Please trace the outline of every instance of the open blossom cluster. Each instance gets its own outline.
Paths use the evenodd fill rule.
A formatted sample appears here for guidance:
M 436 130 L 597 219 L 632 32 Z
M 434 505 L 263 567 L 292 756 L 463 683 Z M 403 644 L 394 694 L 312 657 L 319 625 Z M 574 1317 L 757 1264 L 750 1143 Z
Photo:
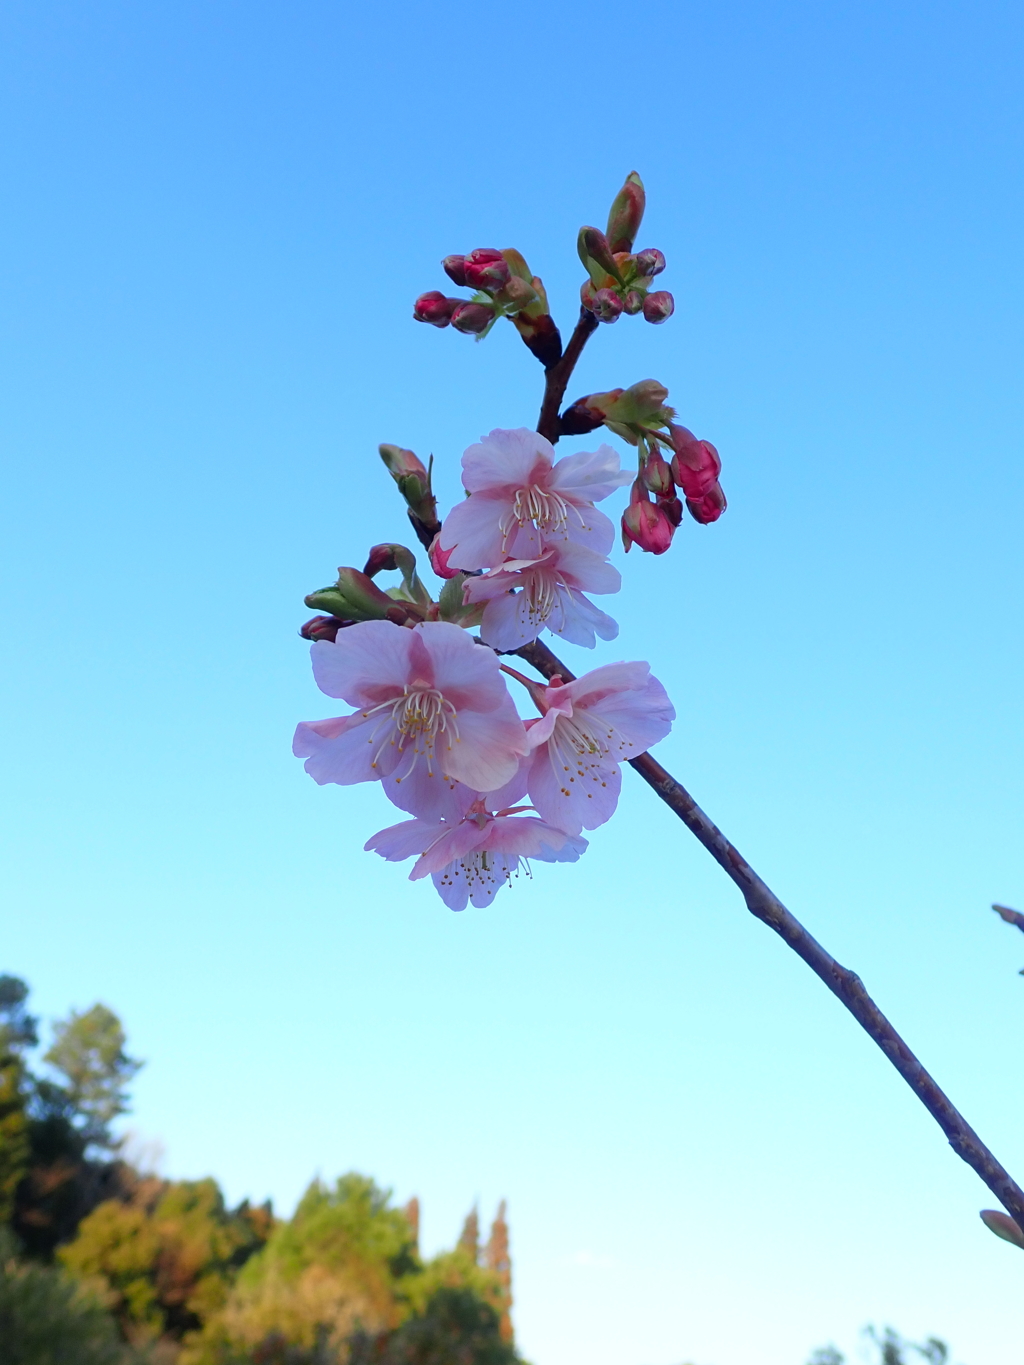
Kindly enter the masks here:
M 614 538 L 614 524 L 594 505 L 631 480 L 611 447 L 602 444 L 596 452 L 578 452 L 555 461 L 552 444 L 532 430 L 496 430 L 466 451 L 462 461 L 464 486 L 469 496 L 449 513 L 441 528 L 432 557 L 435 567 L 443 574 L 465 571 L 478 575 L 465 582 L 464 603 L 482 605 L 481 638 L 498 651 L 511 651 L 534 640 L 544 628 L 575 644 L 594 647 L 596 635 L 608 641 L 618 634 L 618 625 L 591 602 L 586 594 L 609 594 L 620 590 L 621 575 L 607 560 Z
M 298 725 L 293 749 L 318 784 L 379 781 L 391 802 L 412 817 L 372 835 L 365 847 L 394 862 L 416 856 L 411 879 L 430 876 L 447 906 L 485 905 L 528 861 L 575 862 L 588 845 L 581 833 L 609 820 L 618 802 L 622 762 L 643 753 L 668 733 L 675 713 L 663 688 L 643 662 L 606 664 L 569 683 L 527 684 L 539 715 L 523 721 L 512 700 L 498 653 L 533 640 L 545 626 L 582 645 L 614 636 L 617 628 L 583 593 L 617 590 L 619 574 L 606 562 L 614 529 L 593 504 L 626 481 L 609 447 L 552 462 L 550 445 L 533 432 L 495 432 L 464 456 L 464 480 L 470 495 L 445 521 L 432 557 L 445 574 L 465 572 L 465 603 L 483 605 L 479 641 L 458 623 L 430 619 L 408 626 L 381 619 L 355 623 L 311 645 L 314 678 L 322 691 L 357 709 L 345 716 Z

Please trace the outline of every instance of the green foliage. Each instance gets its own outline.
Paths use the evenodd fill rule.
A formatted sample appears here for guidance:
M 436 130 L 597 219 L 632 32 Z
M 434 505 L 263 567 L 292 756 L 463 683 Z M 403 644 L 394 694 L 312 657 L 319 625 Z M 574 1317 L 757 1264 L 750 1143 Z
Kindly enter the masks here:
M 114 1322 L 94 1296 L 81 1285 L 60 1272 L 30 1263 L 21 1265 L 16 1258 L 14 1240 L 6 1230 L 0 1229 L 0 1362 L 4 1365 L 128 1365 L 137 1358 L 119 1343 Z
M 72 1011 L 68 1019 L 55 1025 L 53 1043 L 43 1059 L 65 1078 L 64 1092 L 70 1111 L 75 1115 L 87 1144 L 109 1149 L 117 1145 L 110 1134 L 110 1123 L 128 1110 L 126 1087 L 143 1064 L 125 1055 L 125 1033 L 118 1017 L 101 1003 L 83 1013 Z
M 357 1359 L 387 1365 L 434 1365 L 435 1360 L 458 1365 L 510 1365 L 518 1359 L 502 1334 L 501 1315 L 507 1307 L 507 1294 L 500 1273 L 482 1266 L 465 1243 L 423 1265 L 417 1254 L 413 1226 L 408 1215 L 390 1206 L 389 1195 L 364 1176 L 349 1174 L 328 1187 L 318 1181 L 308 1188 L 291 1222 L 277 1226 L 263 1251 L 245 1265 L 223 1308 L 182 1354 L 181 1365 L 332 1365 Z
M 138 1182 L 129 1200 L 108 1200 L 98 1205 L 81 1223 L 77 1238 L 58 1253 L 64 1267 L 100 1287 L 126 1338 L 135 1342 L 167 1338 L 177 1341 L 198 1330 L 223 1305 L 237 1269 L 265 1242 L 273 1222 L 269 1207 L 251 1209 L 247 1203 L 229 1212 L 213 1179 L 194 1182 L 167 1182 L 151 1179 Z
M 364 1333 L 357 1334 L 350 1342 L 349 1365 L 518 1365 L 520 1359 L 511 1344 L 502 1339 L 499 1313 L 469 1288 L 440 1288 L 432 1295 L 422 1311 L 406 1320 L 397 1330 L 375 1339 Z
M 29 1082 L 23 1058 L 24 1050 L 37 1042 L 36 1023 L 24 1010 L 29 988 L 14 976 L 0 975 L 0 1224 L 8 1224 L 13 1216 L 17 1191 L 29 1167 L 31 1152 L 28 1111 Z

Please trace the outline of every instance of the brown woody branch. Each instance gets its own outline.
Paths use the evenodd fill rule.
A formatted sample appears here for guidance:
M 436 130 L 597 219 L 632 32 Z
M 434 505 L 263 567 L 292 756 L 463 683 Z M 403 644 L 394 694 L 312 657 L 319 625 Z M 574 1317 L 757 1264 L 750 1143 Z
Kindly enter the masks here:
M 543 399 L 537 426 L 538 433 L 546 438 L 553 444 L 559 440 L 559 412 L 568 382 L 586 343 L 599 324 L 595 315 L 581 306 L 579 319 L 568 344 L 560 359 L 545 370 L 546 381 Z
M 798 922 L 684 788 L 648 753 L 629 761 L 632 766 L 714 858 L 739 889 L 749 911 L 779 935 L 836 996 L 879 1047 L 939 1125 L 954 1151 L 973 1169 L 1024 1230 L 1024 1193 L 955 1107 L 873 1001 L 857 974 L 839 964 Z M 515 652 L 548 679 L 558 674 L 567 683 L 574 676 L 546 646 L 536 641 Z

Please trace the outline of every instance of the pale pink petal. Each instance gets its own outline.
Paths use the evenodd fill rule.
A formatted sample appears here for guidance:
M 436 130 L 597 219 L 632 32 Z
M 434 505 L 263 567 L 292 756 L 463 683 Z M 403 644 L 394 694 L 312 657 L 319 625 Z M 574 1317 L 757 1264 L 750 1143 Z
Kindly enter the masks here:
M 445 829 L 443 833 L 418 860 L 410 874 L 410 880 L 417 880 L 429 874 L 440 871 L 450 863 L 465 859 L 473 850 L 483 845 L 488 835 L 489 822 L 481 828 L 473 819 L 467 819 L 454 826 Z
M 545 715 L 528 722 L 527 741 L 531 751 L 546 743 L 551 736 L 556 723 L 561 716 L 571 716 L 573 709 L 570 697 L 566 697 L 564 701 L 554 700 L 560 692 L 569 690 L 566 688 L 550 688 L 545 690 L 549 708 Z
M 506 592 L 488 601 L 483 613 L 480 629 L 481 638 L 495 650 L 512 651 L 537 638 L 543 628 L 543 623 L 530 618 L 526 596 L 523 592 L 515 593 Z
M 469 900 L 469 889 L 464 877 L 458 875 L 457 864 L 452 864 L 451 870 L 446 868 L 440 872 L 432 874 L 432 881 L 444 904 L 453 911 L 458 912 L 465 909 Z
M 379 779 L 394 770 L 400 758 L 399 750 L 393 741 L 394 728 L 389 716 L 384 722 L 374 723 L 380 718 L 365 719 L 361 713 L 345 718 L 344 727 L 325 737 L 319 728 L 326 724 L 333 728 L 337 722 L 303 723 L 297 728 L 293 748 L 298 756 L 308 755 L 304 770 L 319 784 L 335 783 L 345 785 Z
M 490 791 L 476 794 L 489 812 L 495 812 L 518 804 L 526 794 L 529 757 L 520 758 L 516 774 L 500 788 Z
M 384 793 L 398 807 L 423 820 L 443 820 L 456 823 L 462 819 L 478 794 L 454 779 L 430 768 L 426 763 L 417 763 L 407 775 L 401 776 L 406 765 L 402 765 L 382 782 Z
M 432 683 L 459 712 L 470 710 L 487 713 L 506 719 L 516 718 L 516 714 L 497 658 L 493 652 L 478 645 L 470 633 L 455 624 L 442 622 L 432 622 L 416 626 L 413 630 L 429 656 L 433 674 Z
M 421 855 L 446 833 L 446 827 L 439 823 L 416 819 L 403 822 L 380 831 L 371 837 L 364 846 L 366 851 L 374 851 L 389 861 L 402 861 L 409 857 Z
M 643 689 L 610 695 L 590 706 L 581 705 L 581 711 L 592 719 L 593 723 L 603 726 L 615 736 L 612 756 L 621 760 L 639 755 L 664 738 L 670 731 L 675 715 L 675 710 L 662 685 L 652 677 Z
M 578 834 L 582 828 L 593 829 L 606 822 L 615 811 L 621 787 L 621 770 L 616 762 L 596 756 L 587 756 L 586 762 L 573 754 L 566 754 L 566 746 L 545 745 L 536 752 L 530 764 L 528 790 L 531 803 L 545 820 L 571 834 Z
M 621 574 L 606 559 L 581 546 L 568 541 L 557 546 L 552 568 L 572 587 L 582 591 L 602 594 L 618 592 L 621 587 Z
M 484 846 L 489 852 L 505 854 L 506 859 L 517 857 L 550 862 L 576 862 L 588 845 L 586 841 L 543 820 L 525 816 L 496 817 L 489 830 L 487 842 Z
M 606 641 L 617 637 L 619 626 L 614 620 L 596 607 L 581 593 L 571 591 L 562 595 L 569 601 L 563 601 L 559 635 L 571 643 L 592 648 L 595 644 L 595 634 Z
M 476 570 L 498 564 L 506 556 L 501 526 L 503 518 L 512 512 L 512 498 L 480 492 L 470 497 L 453 507 L 445 519 L 440 532 L 440 545 L 443 550 L 450 550 L 449 563 L 452 567 L 468 570 Z
M 552 445 L 536 432 L 525 428 L 509 430 L 497 429 L 467 449 L 462 458 L 463 484 L 469 492 L 475 494 L 485 490 L 523 486 L 529 483 L 535 470 L 539 473 L 551 465 L 554 453 Z
M 614 542 L 615 530 L 613 523 L 605 514 L 590 503 L 569 506 L 567 516 L 565 538 L 602 557 L 607 556 Z M 541 543 L 545 548 L 555 542 L 556 537 L 545 535 Z
M 577 452 L 559 459 L 554 465 L 548 485 L 563 497 L 576 502 L 597 502 L 632 480 L 633 474 L 621 470 L 618 452 L 604 443 L 594 452 Z
M 388 696 L 400 694 L 408 676 L 411 636 L 409 630 L 387 621 L 367 621 L 339 631 L 336 641 L 319 640 L 310 647 L 314 677 L 320 689 L 328 695 L 342 698 L 352 705 L 362 707 L 376 704 Z
M 621 692 L 642 690 L 651 677 L 649 664 L 642 661 L 624 661 L 599 666 L 571 682 L 550 690 L 549 700 L 569 701 L 573 707 L 594 705 L 605 698 Z
M 487 792 L 499 788 L 514 778 L 519 766 L 519 756 L 527 751 L 527 732 L 509 697 L 507 710 L 482 713 L 466 710 L 460 712 L 458 718 L 458 736 L 444 752 L 444 768 L 450 775 L 477 791 Z

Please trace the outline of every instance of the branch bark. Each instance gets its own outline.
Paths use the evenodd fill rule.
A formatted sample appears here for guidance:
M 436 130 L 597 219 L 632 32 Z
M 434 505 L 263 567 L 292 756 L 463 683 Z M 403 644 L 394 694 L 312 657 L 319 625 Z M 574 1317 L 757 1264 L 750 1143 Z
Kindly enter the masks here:
M 792 915 L 690 795 L 650 754 L 644 754 L 629 763 L 718 863 L 741 892 L 749 912 L 773 930 L 805 962 L 862 1026 L 938 1123 L 952 1148 L 976 1173 L 1024 1230 L 1024 1192 L 973 1130 L 871 998 L 857 974 L 837 962 Z M 566 683 L 575 677 L 549 648 L 536 641 L 514 652 L 548 679 L 558 674 Z
M 559 361 L 545 371 L 546 378 L 544 394 L 537 427 L 538 433 L 554 444 L 559 440 L 559 410 L 571 375 L 587 341 L 599 325 L 595 316 L 581 306 L 579 319 L 568 344 Z

